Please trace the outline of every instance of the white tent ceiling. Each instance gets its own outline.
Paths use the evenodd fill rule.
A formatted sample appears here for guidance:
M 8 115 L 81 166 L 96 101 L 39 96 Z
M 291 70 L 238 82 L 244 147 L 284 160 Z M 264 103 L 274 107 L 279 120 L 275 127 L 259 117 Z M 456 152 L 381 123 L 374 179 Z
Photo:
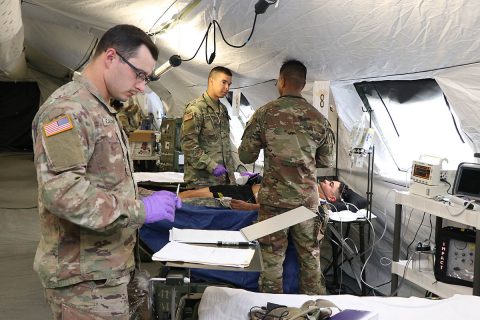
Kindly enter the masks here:
M 364 0 L 360 1 L 346 0 L 280 0 L 278 7 L 270 6 L 265 14 L 258 16 L 256 28 L 251 41 L 241 49 L 230 48 L 224 44 L 217 32 L 217 54 L 214 64 L 227 66 L 235 72 L 234 86 L 245 86 L 276 78 L 280 62 L 288 57 L 294 57 L 307 64 L 309 80 L 338 80 L 371 78 L 430 70 L 477 62 L 479 58 L 478 32 L 480 23 L 480 15 L 471 13 L 478 12 L 478 5 L 474 1 L 462 0 L 451 1 L 443 0 L 418 1 L 414 0 Z M 235 44 L 243 43 L 250 32 L 254 16 L 254 6 L 257 0 L 219 0 L 213 1 L 159 0 L 120 1 L 110 0 L 82 1 L 30 0 L 21 2 L 21 11 L 25 32 L 26 59 L 37 69 L 59 75 L 51 65 L 37 60 L 34 56 L 41 55 L 70 69 L 77 68 L 90 49 L 92 43 L 103 31 L 116 24 L 127 23 L 135 24 L 146 31 L 157 31 L 186 6 L 191 5 L 193 9 L 181 17 L 155 39 L 161 51 L 159 63 L 163 63 L 174 53 L 186 58 L 193 56 L 209 23 L 216 17 L 219 22 L 228 41 Z M 176 70 L 165 75 L 160 82 L 174 95 L 177 102 L 182 102 L 196 95 L 198 91 L 191 85 L 204 86 L 205 76 L 211 67 L 206 64 L 203 47 L 193 61 L 184 63 Z M 16 0 L 3 0 L 6 5 L 15 6 Z M 213 48 L 210 33 L 209 54 Z M 20 36 L 15 31 L 11 33 L 16 37 Z M 1 46 L 3 55 L 7 49 Z

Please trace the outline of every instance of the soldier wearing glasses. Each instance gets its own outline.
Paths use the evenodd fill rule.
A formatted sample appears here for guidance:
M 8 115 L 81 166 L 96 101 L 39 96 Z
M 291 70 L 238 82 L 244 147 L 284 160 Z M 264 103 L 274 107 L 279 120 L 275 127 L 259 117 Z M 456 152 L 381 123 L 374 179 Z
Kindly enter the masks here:
M 153 70 L 158 56 L 158 48 L 142 30 L 130 25 L 118 25 L 108 30 L 100 40 L 93 57 L 80 76 L 55 91 L 40 108 L 32 124 L 32 131 L 39 192 L 39 211 L 42 235 L 35 255 L 34 268 L 39 275 L 55 319 L 129 319 L 129 309 L 127 289 L 131 273 L 135 269 L 134 249 L 138 228 L 143 224 L 165 219 L 173 221 L 176 207 L 181 205 L 175 194 L 167 191 L 160 191 L 142 199 L 138 199 L 138 190 L 133 178 L 133 167 L 128 148 L 128 141 L 116 118 L 116 110 L 108 103 L 112 99 L 124 101 L 139 92 L 143 92 Z

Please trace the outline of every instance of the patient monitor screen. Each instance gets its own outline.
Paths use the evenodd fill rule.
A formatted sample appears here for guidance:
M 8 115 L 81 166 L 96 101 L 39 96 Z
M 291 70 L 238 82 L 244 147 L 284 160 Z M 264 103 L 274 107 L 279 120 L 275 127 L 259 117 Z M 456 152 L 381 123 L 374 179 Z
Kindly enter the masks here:
M 480 172 L 479 168 L 472 168 L 464 167 L 459 178 L 459 180 L 456 192 L 459 194 L 467 195 L 478 197 L 480 197 Z
M 429 180 L 431 173 L 431 167 L 427 166 L 423 166 L 421 165 L 415 164 L 413 170 L 413 176 L 418 178 L 425 179 Z

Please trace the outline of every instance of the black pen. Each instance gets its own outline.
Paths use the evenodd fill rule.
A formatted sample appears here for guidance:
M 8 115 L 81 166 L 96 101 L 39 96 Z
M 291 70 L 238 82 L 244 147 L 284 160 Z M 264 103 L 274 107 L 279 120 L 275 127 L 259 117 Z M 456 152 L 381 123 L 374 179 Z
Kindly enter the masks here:
M 221 241 L 217 241 L 217 246 L 234 246 L 243 248 L 247 248 L 251 246 L 253 246 L 253 244 L 249 242 L 233 242 Z

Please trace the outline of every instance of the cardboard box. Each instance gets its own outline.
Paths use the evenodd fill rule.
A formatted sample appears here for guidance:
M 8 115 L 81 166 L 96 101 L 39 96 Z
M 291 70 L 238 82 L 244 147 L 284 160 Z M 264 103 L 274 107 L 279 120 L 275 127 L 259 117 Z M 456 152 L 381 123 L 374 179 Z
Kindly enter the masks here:
M 130 143 L 130 147 L 132 154 L 133 160 L 140 160 L 143 158 L 148 157 L 152 157 L 154 154 L 155 143 L 153 142 L 132 142 Z
M 137 130 L 135 131 L 134 131 L 130 134 L 129 139 L 130 142 L 154 142 L 155 140 L 155 134 L 153 130 Z

